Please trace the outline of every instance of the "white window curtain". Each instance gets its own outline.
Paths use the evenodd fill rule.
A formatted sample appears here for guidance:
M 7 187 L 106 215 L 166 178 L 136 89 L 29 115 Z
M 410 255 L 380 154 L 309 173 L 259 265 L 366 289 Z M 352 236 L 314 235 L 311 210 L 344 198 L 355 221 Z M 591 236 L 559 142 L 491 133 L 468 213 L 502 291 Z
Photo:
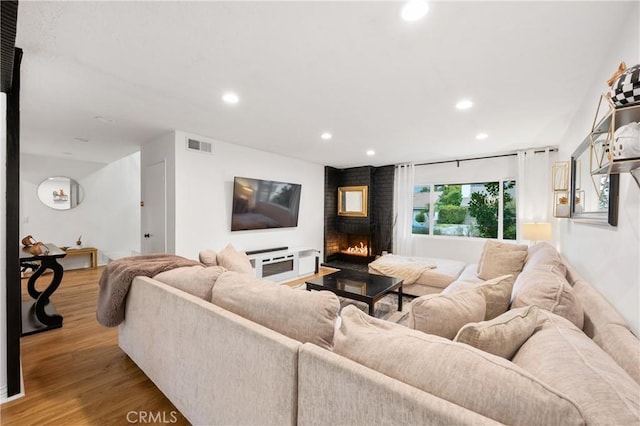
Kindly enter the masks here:
M 393 250 L 395 254 L 407 256 L 411 255 L 412 245 L 411 247 L 413 208 L 413 198 L 415 167 L 413 163 L 396 166 L 395 173 L 394 204 L 394 209 L 395 225 L 393 235 Z
M 518 163 L 517 198 L 517 207 L 518 239 L 521 239 L 521 231 L 523 223 L 534 222 L 549 222 L 552 192 L 551 194 L 551 169 L 549 147 L 542 152 L 535 153 L 534 149 L 517 151 Z

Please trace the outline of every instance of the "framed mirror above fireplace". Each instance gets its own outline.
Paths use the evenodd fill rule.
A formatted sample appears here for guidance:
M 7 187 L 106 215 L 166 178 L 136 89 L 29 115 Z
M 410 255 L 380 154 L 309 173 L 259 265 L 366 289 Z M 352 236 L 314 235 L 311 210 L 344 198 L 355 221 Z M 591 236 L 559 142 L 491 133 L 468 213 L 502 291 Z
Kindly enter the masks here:
M 338 215 L 342 216 L 361 217 L 368 217 L 368 198 L 367 196 L 368 188 L 365 184 L 364 186 L 354 186 L 338 187 Z

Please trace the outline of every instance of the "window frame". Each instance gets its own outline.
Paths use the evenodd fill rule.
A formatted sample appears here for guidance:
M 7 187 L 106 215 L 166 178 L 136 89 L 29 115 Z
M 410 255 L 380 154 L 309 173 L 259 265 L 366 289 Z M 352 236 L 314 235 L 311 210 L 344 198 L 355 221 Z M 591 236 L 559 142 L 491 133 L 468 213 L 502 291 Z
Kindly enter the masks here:
M 428 238 L 462 239 L 466 241 L 474 240 L 483 241 L 490 239 L 493 240 L 504 240 L 504 186 L 505 182 L 515 182 L 515 186 L 516 214 L 516 226 L 517 224 L 517 179 L 513 177 L 506 177 L 495 180 L 488 180 L 484 182 L 475 181 L 477 182 L 438 181 L 439 183 L 435 183 L 413 184 L 413 192 L 418 187 L 425 187 L 429 186 L 429 234 L 414 233 L 412 226 L 411 237 Z M 498 234 L 496 238 L 480 237 L 471 237 L 452 235 L 434 235 L 435 220 L 434 216 L 435 212 L 435 204 L 437 200 L 435 197 L 435 185 L 467 185 L 493 183 L 491 182 L 499 182 L 498 217 Z M 508 241 L 517 241 L 518 236 L 516 233 L 516 238 Z M 413 223 L 414 218 L 412 215 L 411 222 Z

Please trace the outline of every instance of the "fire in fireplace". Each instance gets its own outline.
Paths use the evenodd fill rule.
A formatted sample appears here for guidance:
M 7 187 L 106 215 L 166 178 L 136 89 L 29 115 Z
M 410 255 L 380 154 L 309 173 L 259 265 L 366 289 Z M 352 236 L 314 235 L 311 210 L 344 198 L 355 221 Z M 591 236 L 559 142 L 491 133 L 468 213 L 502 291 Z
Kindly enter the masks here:
M 353 255 L 362 256 L 369 256 L 369 248 L 366 242 L 361 241 L 359 244 L 347 247 L 348 248 L 342 250 L 342 253 Z
M 358 257 L 362 261 L 371 256 L 371 236 L 363 234 L 346 234 L 339 247 L 339 250 L 341 257 L 351 258 Z

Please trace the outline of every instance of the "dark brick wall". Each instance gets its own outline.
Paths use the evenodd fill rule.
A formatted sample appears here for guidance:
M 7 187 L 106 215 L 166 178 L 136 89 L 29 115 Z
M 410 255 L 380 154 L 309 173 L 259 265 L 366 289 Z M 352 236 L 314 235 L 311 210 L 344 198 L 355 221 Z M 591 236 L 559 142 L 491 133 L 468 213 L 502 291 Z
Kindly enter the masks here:
M 337 229 L 337 191 L 340 184 L 340 170 L 327 166 L 325 169 L 325 192 L 324 215 L 324 250 L 325 260 L 339 252 L 339 248 L 343 239 L 347 237 L 340 234 Z
M 374 254 L 380 254 L 384 251 L 392 252 L 393 222 L 394 182 L 395 166 L 392 165 L 375 168 L 372 175 L 372 187 L 375 193 L 373 200 L 373 226 L 374 232 L 372 241 Z
M 393 226 L 393 201 L 394 173 L 395 167 L 391 166 L 377 167 L 367 166 L 344 169 L 325 167 L 325 204 L 324 208 L 325 222 L 324 238 L 325 242 L 325 261 L 332 260 L 339 251 L 341 245 L 346 243 L 347 238 L 346 234 L 353 234 L 370 235 L 373 255 L 381 254 L 383 250 L 391 251 L 391 246 Z M 368 214 L 367 218 L 337 216 L 337 189 L 341 186 L 361 186 L 365 184 L 368 188 Z

